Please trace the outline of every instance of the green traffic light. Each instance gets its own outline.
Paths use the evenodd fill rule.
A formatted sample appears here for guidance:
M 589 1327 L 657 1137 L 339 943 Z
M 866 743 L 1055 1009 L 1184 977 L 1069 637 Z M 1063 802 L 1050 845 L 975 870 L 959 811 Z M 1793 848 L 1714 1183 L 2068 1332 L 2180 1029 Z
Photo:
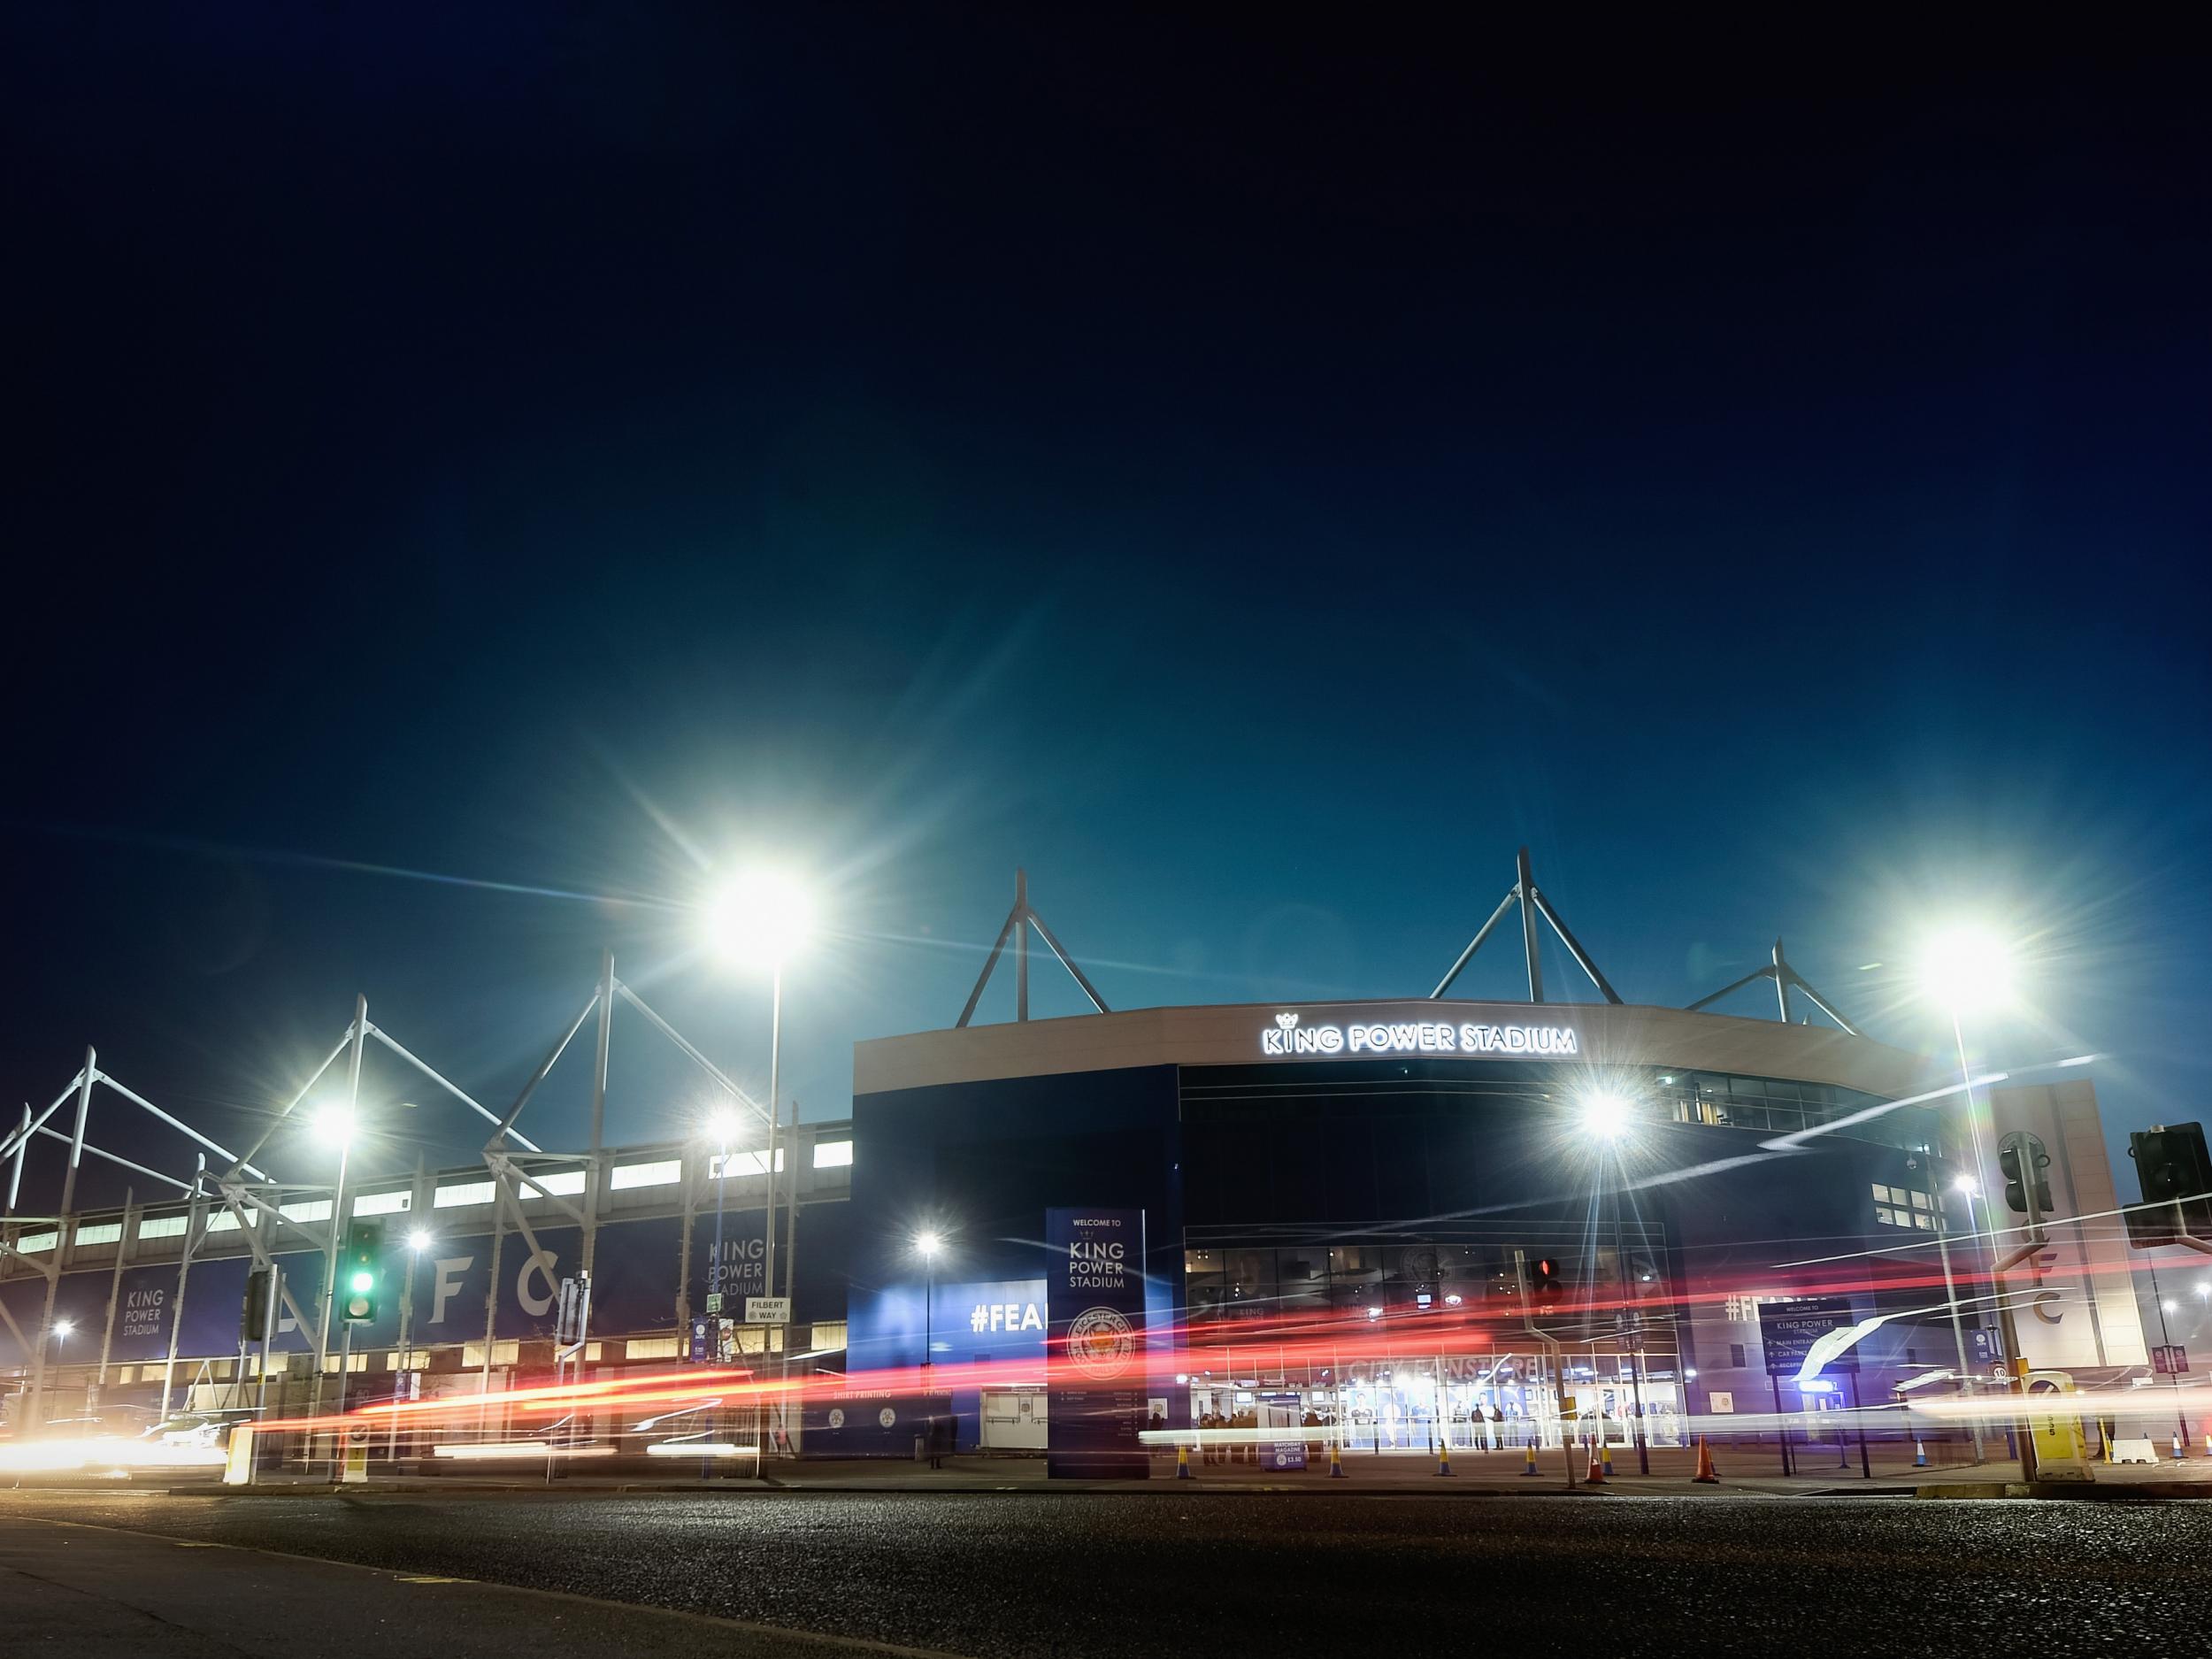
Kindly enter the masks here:
M 357 1293 L 365 1294 L 373 1287 L 374 1277 L 372 1272 L 363 1270 L 356 1272 L 352 1277 L 351 1288 Z

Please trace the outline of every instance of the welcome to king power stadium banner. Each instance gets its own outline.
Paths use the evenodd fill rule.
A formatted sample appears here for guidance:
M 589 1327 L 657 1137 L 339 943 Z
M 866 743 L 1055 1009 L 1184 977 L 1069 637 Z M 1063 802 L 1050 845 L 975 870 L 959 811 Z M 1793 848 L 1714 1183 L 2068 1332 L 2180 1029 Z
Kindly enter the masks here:
M 412 1272 L 411 1341 L 430 1346 L 483 1340 L 495 1244 L 489 1231 L 436 1240 L 419 1255 L 406 1248 L 404 1217 L 386 1228 L 385 1275 L 376 1322 L 355 1328 L 356 1347 L 396 1346 L 402 1288 Z M 96 1362 L 112 1288 L 117 1304 L 109 1360 L 126 1364 L 165 1359 L 177 1306 L 178 1263 L 127 1266 L 118 1282 L 111 1265 L 63 1274 L 57 1288 L 54 1317 L 73 1326 L 69 1337 L 50 1345 L 50 1363 Z M 592 1328 L 610 1334 L 673 1328 L 681 1246 L 680 1217 L 601 1224 L 593 1285 Z M 552 1338 L 559 1281 L 581 1269 L 581 1228 L 536 1227 L 537 1255 L 518 1232 L 503 1228 L 498 1241 L 498 1302 L 495 1338 L 522 1340 Z M 234 1356 L 250 1256 L 196 1258 L 186 1279 L 177 1350 L 180 1358 Z M 0 1302 L 14 1323 L 0 1318 L 0 1368 L 27 1366 L 40 1327 L 47 1281 L 35 1275 L 0 1282 Z M 728 1288 L 738 1293 L 757 1271 L 765 1215 L 757 1210 L 728 1212 L 722 1229 Z M 294 1301 L 312 1322 L 323 1284 L 324 1256 L 317 1250 L 279 1249 L 274 1257 Z M 695 1217 L 692 1248 L 695 1300 L 711 1271 L 712 1222 Z M 280 1307 L 275 1345 L 279 1351 L 311 1351 L 313 1335 Z
M 1148 1468 L 1138 1436 L 1146 1400 L 1147 1373 L 1144 1333 L 1144 1211 L 1139 1209 L 1054 1208 L 1046 1213 L 1048 1383 L 1048 1476 L 1145 1475 Z

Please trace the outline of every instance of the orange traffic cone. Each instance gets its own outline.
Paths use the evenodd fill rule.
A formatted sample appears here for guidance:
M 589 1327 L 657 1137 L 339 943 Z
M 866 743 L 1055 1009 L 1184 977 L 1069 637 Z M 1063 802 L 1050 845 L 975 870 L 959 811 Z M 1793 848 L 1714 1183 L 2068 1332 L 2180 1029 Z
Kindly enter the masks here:
M 1597 1441 L 1594 1438 L 1590 1448 L 1588 1465 L 1585 1479 L 1587 1484 L 1604 1484 L 1606 1477 Z
M 1719 1484 L 1719 1479 L 1716 1471 L 1706 1437 L 1700 1434 L 1698 1440 L 1698 1456 L 1696 1471 L 1692 1479 L 1695 1484 Z

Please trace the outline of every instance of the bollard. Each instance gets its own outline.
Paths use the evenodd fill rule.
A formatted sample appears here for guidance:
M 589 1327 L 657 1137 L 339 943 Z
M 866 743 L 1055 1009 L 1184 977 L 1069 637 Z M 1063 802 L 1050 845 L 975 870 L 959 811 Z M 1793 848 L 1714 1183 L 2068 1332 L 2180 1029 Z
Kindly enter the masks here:
M 1194 1479 L 1189 1461 L 1189 1449 L 1187 1445 L 1179 1443 L 1177 1449 L 1176 1479 L 1185 1480 Z

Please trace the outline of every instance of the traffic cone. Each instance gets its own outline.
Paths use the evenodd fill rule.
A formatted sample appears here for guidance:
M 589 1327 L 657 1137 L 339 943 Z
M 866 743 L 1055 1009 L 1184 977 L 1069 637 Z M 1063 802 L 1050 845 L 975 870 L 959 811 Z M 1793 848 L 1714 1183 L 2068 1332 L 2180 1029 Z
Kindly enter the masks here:
M 1449 1477 L 1452 1473 L 1449 1460 L 1448 1447 L 1440 1443 L 1438 1465 L 1435 1474 L 1440 1477 Z
M 1694 1484 L 1718 1484 L 1719 1480 L 1713 1462 L 1706 1437 L 1701 1434 L 1698 1439 L 1698 1455 L 1696 1471 L 1692 1479 Z
M 1588 1464 L 1585 1479 L 1587 1484 L 1605 1484 L 1606 1471 L 1601 1463 L 1598 1442 L 1594 1440 L 1590 1447 Z
M 1916 1437 L 1916 1455 L 1913 1467 L 1917 1468 L 1924 1468 L 1929 1466 L 1929 1462 L 1924 1443 Z
M 1189 1460 L 1189 1449 L 1187 1444 L 1179 1444 L 1177 1449 L 1177 1458 L 1176 1479 L 1185 1480 L 1194 1479 Z
M 1525 1447 L 1525 1467 L 1522 1472 L 1524 1477 L 1533 1477 L 1539 1474 L 1537 1456 L 1535 1447 L 1532 1443 Z
M 1340 1445 L 1333 1440 L 1330 1445 L 1329 1470 L 1330 1479 L 1346 1479 L 1347 1475 L 1342 1464 L 1340 1454 Z
M 2180 1433 L 2177 1432 L 2171 1438 L 2171 1449 L 2172 1460 L 2177 1463 L 2185 1459 Z

